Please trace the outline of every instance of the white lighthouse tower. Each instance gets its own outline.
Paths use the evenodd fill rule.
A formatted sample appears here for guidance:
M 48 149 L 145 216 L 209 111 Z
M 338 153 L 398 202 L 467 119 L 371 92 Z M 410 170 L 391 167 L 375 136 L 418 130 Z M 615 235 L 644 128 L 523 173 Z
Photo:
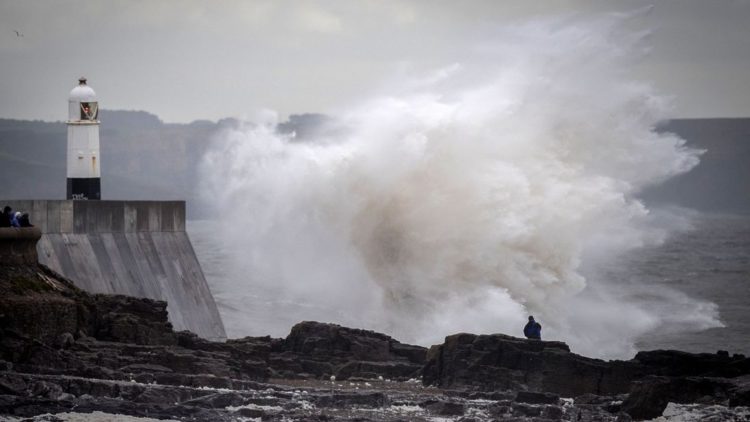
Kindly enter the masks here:
M 72 89 L 69 96 L 69 117 L 67 123 L 67 199 L 82 199 L 97 200 L 101 199 L 100 176 L 99 126 L 98 113 L 98 104 L 94 90 L 86 84 L 86 78 L 82 77 L 79 80 L 79 85 Z

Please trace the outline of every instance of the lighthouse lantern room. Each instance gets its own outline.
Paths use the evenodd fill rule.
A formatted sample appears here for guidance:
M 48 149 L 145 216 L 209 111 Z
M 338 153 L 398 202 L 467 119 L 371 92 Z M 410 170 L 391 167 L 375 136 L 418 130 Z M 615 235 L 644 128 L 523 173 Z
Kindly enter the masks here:
M 94 90 L 88 86 L 86 78 L 81 77 L 79 81 L 79 85 L 72 89 L 69 96 L 69 114 L 67 124 L 67 199 L 90 200 L 101 200 L 100 177 L 99 125 L 98 114 L 98 103 Z

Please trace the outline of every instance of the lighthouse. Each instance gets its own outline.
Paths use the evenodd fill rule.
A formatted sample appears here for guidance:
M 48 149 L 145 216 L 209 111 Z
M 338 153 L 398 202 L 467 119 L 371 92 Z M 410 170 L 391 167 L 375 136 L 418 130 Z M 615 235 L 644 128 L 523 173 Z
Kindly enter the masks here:
M 69 112 L 67 124 L 67 199 L 80 200 L 101 200 L 100 175 L 99 125 L 98 114 L 98 104 L 95 92 L 92 88 L 88 86 L 86 78 L 80 77 L 78 86 L 72 89 L 69 95 Z

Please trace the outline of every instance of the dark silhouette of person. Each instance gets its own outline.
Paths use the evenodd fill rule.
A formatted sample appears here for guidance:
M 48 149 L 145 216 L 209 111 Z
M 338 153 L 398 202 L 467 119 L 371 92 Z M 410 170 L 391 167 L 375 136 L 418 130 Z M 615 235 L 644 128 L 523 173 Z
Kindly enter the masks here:
M 528 321 L 524 328 L 524 334 L 528 339 L 532 339 L 541 340 L 541 324 L 535 321 L 533 316 L 529 316 Z
M 21 214 L 20 212 L 14 212 L 16 213 L 12 213 L 10 221 L 12 227 L 20 227 L 19 218 L 20 220 Z
M 0 215 L 0 227 L 11 227 L 11 222 L 12 208 L 9 206 L 5 206 L 1 214 Z
M 19 223 L 20 227 L 33 227 L 33 224 L 30 223 L 30 218 L 28 213 L 23 213 L 19 219 Z

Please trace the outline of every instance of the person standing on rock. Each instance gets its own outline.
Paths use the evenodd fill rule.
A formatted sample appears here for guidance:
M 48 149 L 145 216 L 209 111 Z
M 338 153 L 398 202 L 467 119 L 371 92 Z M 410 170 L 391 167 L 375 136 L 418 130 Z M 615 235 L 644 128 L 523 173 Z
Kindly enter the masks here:
M 541 324 L 535 321 L 533 316 L 529 316 L 528 321 L 524 328 L 524 335 L 529 339 L 541 340 Z

